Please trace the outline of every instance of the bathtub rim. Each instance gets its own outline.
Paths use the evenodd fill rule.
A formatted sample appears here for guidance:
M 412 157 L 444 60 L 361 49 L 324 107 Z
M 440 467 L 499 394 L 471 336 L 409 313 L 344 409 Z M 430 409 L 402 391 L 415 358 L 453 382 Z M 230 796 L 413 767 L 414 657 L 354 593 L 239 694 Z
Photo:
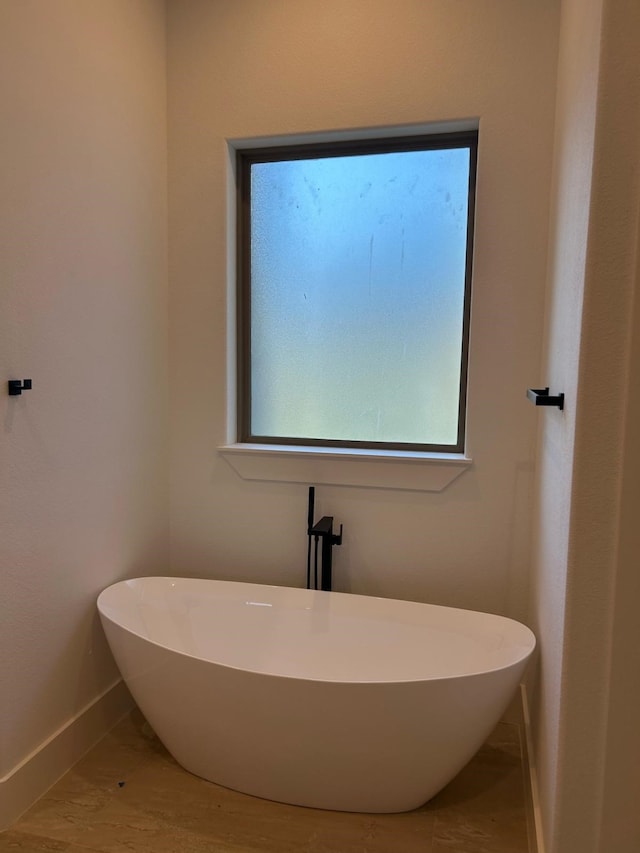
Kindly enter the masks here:
M 109 616 L 101 607 L 100 599 L 115 587 L 135 581 L 153 580 L 180 581 L 196 580 L 209 582 L 239 585 L 278 590 L 282 589 L 308 591 L 303 587 L 295 587 L 246 581 L 231 581 L 218 578 L 165 575 L 149 575 L 122 579 L 111 584 L 100 592 L 96 600 L 96 604 L 101 620 L 105 619 L 126 633 L 161 650 L 207 664 L 256 676 L 284 679 L 290 681 L 312 682 L 350 687 L 369 685 L 388 685 L 417 684 L 429 682 L 451 682 L 456 680 L 480 677 L 505 671 L 526 664 L 533 654 L 537 646 L 537 638 L 531 629 L 523 623 L 506 616 L 491 613 L 409 600 L 334 591 L 308 590 L 322 596 L 328 595 L 371 599 L 378 602 L 385 602 L 389 601 L 430 606 L 455 612 L 478 614 L 515 624 L 527 633 L 531 642 L 530 647 L 520 646 L 524 651 L 506 664 L 473 672 L 461 672 L 453 674 L 418 678 L 350 680 L 313 677 L 258 670 L 226 663 L 190 653 L 159 642 L 137 632 Z

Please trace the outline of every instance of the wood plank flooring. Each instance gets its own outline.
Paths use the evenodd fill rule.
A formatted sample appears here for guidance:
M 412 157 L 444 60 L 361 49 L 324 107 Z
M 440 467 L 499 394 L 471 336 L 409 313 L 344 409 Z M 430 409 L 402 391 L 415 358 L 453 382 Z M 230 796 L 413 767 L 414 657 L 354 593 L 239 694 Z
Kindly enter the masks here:
M 413 812 L 390 815 L 353 814 L 315 810 L 270 802 L 228 790 L 187 773 L 171 757 L 150 730 L 139 712 L 134 711 L 105 737 L 10 829 L 0 835 L 0 853 L 23 850 L 32 853 L 213 853 L 441 853 L 529 853 L 520 727 L 501 722 L 478 754 L 448 787 L 431 801 Z

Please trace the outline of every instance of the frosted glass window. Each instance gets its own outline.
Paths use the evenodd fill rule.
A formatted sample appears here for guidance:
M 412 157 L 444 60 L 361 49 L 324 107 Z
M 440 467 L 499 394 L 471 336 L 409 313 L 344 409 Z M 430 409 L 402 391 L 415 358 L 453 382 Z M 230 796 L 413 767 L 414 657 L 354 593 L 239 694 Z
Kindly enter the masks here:
M 475 134 L 444 141 L 379 143 L 375 150 L 290 151 L 242 152 L 243 242 L 243 340 L 241 382 L 244 390 L 242 440 L 463 450 L 473 184 L 475 177 Z

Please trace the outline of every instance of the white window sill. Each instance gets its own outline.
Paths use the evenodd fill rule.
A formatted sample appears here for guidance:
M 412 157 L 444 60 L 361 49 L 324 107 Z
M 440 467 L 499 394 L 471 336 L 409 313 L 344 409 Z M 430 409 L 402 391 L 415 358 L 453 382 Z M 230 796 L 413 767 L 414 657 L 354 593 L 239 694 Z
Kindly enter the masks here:
M 434 492 L 441 492 L 472 465 L 472 460 L 460 454 L 426 453 L 407 451 L 376 451 L 349 449 L 257 444 L 229 444 L 217 449 L 242 479 L 303 483 L 340 485 Z

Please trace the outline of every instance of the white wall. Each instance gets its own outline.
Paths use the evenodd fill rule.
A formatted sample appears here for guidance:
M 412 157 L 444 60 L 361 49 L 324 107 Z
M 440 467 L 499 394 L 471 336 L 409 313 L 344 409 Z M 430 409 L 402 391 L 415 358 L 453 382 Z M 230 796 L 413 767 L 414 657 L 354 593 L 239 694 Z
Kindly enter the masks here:
M 98 591 L 122 576 L 158 572 L 167 568 L 166 404 L 167 400 L 165 4 L 153 0 L 22 0 L 0 4 L 0 162 L 0 248 L 2 307 L 0 311 L 0 527 L 1 610 L 0 631 L 0 797 L 3 807 L 18 776 L 19 765 L 100 696 L 118 677 L 96 617 L 95 600 Z M 6 395 L 7 378 L 32 378 L 33 389 L 14 399 Z
M 533 714 L 536 733 L 537 770 L 545 830 L 550 834 L 555 823 L 558 792 L 559 716 L 563 669 L 564 630 L 576 412 L 583 296 L 592 176 L 594 135 L 599 62 L 601 1 L 564 0 L 561 18 L 551 227 L 550 232 L 544 383 L 566 394 L 565 411 L 549 410 L 542 415 L 538 458 L 539 500 L 533 537 L 532 618 L 540 649 L 540 667 Z
M 640 12 L 634 0 L 564 0 L 561 25 L 555 171 L 549 281 L 546 381 L 567 393 L 566 413 L 545 418 L 541 434 L 539 511 L 534 539 L 538 544 L 532 575 L 534 625 L 541 643 L 541 665 L 535 716 L 536 754 L 546 850 L 550 853 L 632 853 L 640 848 L 639 784 L 640 746 L 634 712 L 640 699 L 637 608 L 640 598 L 637 575 L 640 456 L 637 445 L 638 416 L 637 395 L 638 345 L 631 332 L 637 318 L 638 235 L 640 204 L 640 121 L 637 111 L 628 107 L 640 99 L 640 65 L 637 52 Z
M 589 274 L 587 278 L 581 366 L 582 429 L 576 435 L 576 467 L 585 477 L 576 478 L 582 500 L 576 510 L 576 527 L 581 541 L 570 567 L 572 603 L 568 639 L 572 680 L 566 692 L 564 727 L 573 733 L 575 719 L 598 697 L 595 738 L 588 729 L 586 741 L 598 743 L 596 757 L 600 778 L 592 782 L 598 813 L 598 853 L 633 853 L 640 849 L 640 732 L 637 723 L 640 700 L 640 571 L 640 444 L 640 216 L 640 110 L 628 106 L 640 104 L 640 5 L 634 0 L 604 0 L 591 228 L 589 240 Z M 574 756 L 585 746 L 569 736 L 565 751 L 565 820 L 560 829 L 568 839 L 584 805 L 584 796 L 574 789 L 572 773 L 581 769 Z M 603 637 L 593 636 L 593 627 L 606 602 L 608 606 Z M 598 530 L 597 551 L 592 530 Z M 557 850 L 570 849 L 562 841 Z M 595 680 L 593 662 L 598 664 Z
M 168 5 L 169 116 L 172 571 L 180 573 L 304 585 L 306 486 L 241 480 L 216 450 L 226 441 L 227 277 L 227 139 L 406 124 L 480 117 L 480 135 L 469 403 L 469 450 L 475 466 L 440 494 L 329 486 L 318 489 L 318 514 L 329 512 L 345 526 L 344 545 L 334 553 L 336 589 L 441 602 L 524 617 L 526 608 L 533 457 L 538 413 L 525 398 L 525 390 L 539 382 L 558 22 L 558 2 L 407 0 L 325 0 L 272 0 L 183 0 Z

